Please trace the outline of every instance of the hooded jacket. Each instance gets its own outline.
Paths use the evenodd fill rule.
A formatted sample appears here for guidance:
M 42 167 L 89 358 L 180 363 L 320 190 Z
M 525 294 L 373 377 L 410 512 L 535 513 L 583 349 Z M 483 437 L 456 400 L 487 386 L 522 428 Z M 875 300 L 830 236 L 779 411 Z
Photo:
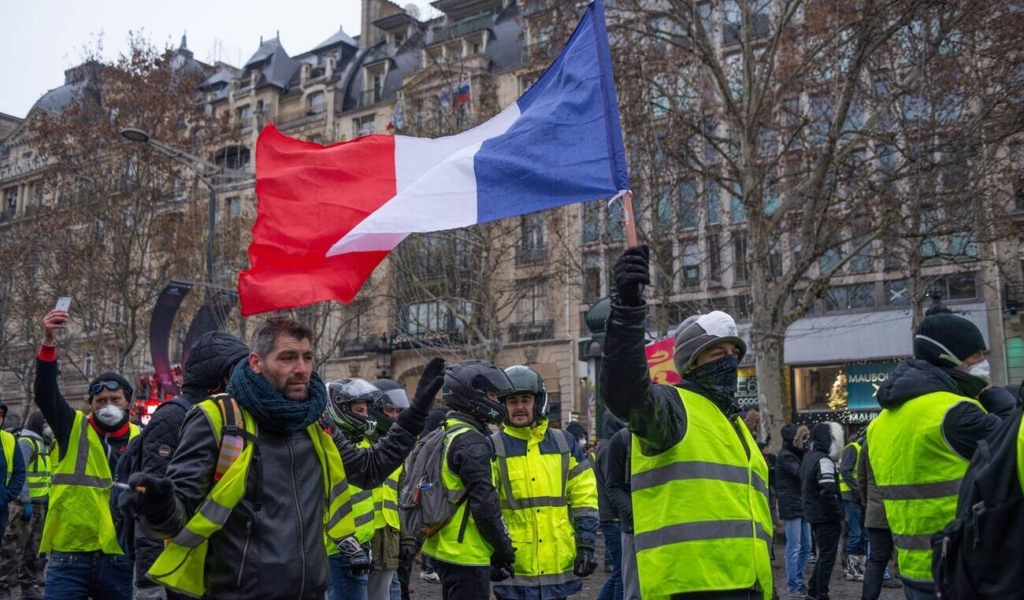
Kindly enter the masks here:
M 841 426 L 837 423 L 818 423 L 812 430 L 812 447 L 802 461 L 802 503 L 804 520 L 813 524 L 840 523 L 844 519 L 840 501 L 837 463 L 843 448 L 843 435 Z
M 801 466 L 805 452 L 794 445 L 794 438 L 798 429 L 798 425 L 790 424 L 782 428 L 783 445 L 778 457 L 775 469 L 775 484 L 779 517 L 785 521 L 803 518 L 801 479 Z
M 599 511 L 599 521 L 619 521 L 618 513 L 614 509 L 608 494 L 607 483 L 600 465 L 607 460 L 608 447 L 612 437 L 625 426 L 623 422 L 610 413 L 604 413 L 599 444 L 595 459 L 594 471 L 597 482 Z
M 223 383 L 235 365 L 249 355 L 249 348 L 240 340 L 227 332 L 218 331 L 205 334 L 191 347 L 184 370 L 184 380 L 179 398 L 189 405 L 193 405 L 223 388 Z M 155 411 L 142 435 L 131 444 L 142 444 L 138 451 L 138 471 L 164 478 L 171 459 L 178 445 L 179 437 L 187 412 L 184 407 L 174 402 L 165 402 Z M 147 537 L 140 527 L 135 530 L 136 587 L 154 587 L 157 585 L 145 578 L 145 574 L 164 548 L 163 542 Z M 183 597 L 170 592 L 169 597 Z M 128 451 L 136 451 L 131 446 Z

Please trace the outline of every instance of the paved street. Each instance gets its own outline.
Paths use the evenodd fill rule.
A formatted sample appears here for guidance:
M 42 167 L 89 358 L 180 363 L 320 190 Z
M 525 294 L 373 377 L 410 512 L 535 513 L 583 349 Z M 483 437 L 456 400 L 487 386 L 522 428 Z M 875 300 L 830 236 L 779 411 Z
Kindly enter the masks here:
M 834 600 L 860 600 L 861 582 L 848 582 L 843 575 L 837 564 L 833 574 L 833 581 L 830 597 Z M 419 570 L 418 565 L 413 574 L 413 600 L 441 600 L 440 585 L 424 582 L 419 579 Z M 606 574 L 600 569 L 584 583 L 582 594 L 573 596 L 574 600 L 595 600 L 606 578 Z M 775 549 L 776 559 L 773 563 L 774 575 L 777 588 L 784 588 L 785 577 L 783 556 L 784 550 L 783 545 L 777 545 Z M 883 589 L 881 600 L 902 600 L 904 596 L 901 589 Z M 599 554 L 603 556 L 603 546 L 599 537 Z M 808 574 L 813 568 L 813 564 L 808 566 Z

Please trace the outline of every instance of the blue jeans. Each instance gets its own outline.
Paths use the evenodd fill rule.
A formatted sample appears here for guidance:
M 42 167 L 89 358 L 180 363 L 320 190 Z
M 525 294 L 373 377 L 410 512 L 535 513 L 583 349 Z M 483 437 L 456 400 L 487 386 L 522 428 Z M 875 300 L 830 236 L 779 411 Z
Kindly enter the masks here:
M 863 525 L 864 519 L 864 512 L 862 507 L 858 504 L 848 501 L 843 501 L 843 505 L 847 529 L 846 554 L 858 556 L 866 555 L 867 549 L 867 542 L 865 532 Z
M 621 529 L 618 521 L 602 521 L 600 525 L 605 543 L 605 551 L 613 570 L 605 582 L 599 593 L 597 600 L 623 600 L 623 585 L 621 567 Z
M 80 600 L 88 597 L 94 600 L 132 600 L 133 575 L 132 563 L 127 557 L 92 553 L 67 553 L 51 551 L 46 572 L 45 590 L 47 600 Z
M 787 593 L 798 593 L 805 590 L 804 581 L 804 576 L 811 552 L 811 525 L 801 519 L 785 520 L 786 545 L 785 550 L 787 581 Z
M 353 576 L 350 569 L 347 557 L 337 554 L 329 556 L 330 574 L 330 584 L 327 591 L 327 600 L 368 600 L 367 584 L 369 577 L 367 573 L 357 577 Z

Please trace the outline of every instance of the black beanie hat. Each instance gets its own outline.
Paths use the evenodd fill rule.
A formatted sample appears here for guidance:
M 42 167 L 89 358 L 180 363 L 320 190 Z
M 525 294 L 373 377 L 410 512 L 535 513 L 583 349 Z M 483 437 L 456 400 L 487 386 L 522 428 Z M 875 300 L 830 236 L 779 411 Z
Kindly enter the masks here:
M 94 394 L 91 392 L 92 386 L 100 382 L 114 381 L 119 383 L 121 388 L 124 392 L 126 400 L 130 403 L 133 401 L 133 389 L 129 382 L 122 376 L 113 372 L 106 372 L 97 376 L 89 383 L 89 389 L 88 402 L 90 405 Z
M 952 314 L 934 314 L 925 318 L 918 327 L 914 341 L 914 358 L 926 361 L 933 365 L 944 368 L 952 368 L 957 366 L 964 360 L 979 351 L 987 349 L 981 332 L 975 324 L 965 318 Z

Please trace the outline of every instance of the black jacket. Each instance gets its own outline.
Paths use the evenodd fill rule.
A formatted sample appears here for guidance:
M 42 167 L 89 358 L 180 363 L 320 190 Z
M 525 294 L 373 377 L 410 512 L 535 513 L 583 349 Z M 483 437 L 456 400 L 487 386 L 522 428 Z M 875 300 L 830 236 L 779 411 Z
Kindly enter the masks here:
M 633 515 L 631 498 L 630 475 L 630 463 L 629 446 L 631 442 L 631 435 L 628 429 L 621 429 L 599 450 L 597 458 L 598 465 L 597 472 L 599 487 L 604 483 L 611 513 L 620 523 L 621 530 L 625 533 L 633 533 Z M 603 505 L 600 510 L 605 511 Z
M 206 562 L 207 593 L 209 597 L 228 599 L 300 599 L 321 600 L 329 583 L 329 571 L 323 533 L 324 486 L 321 468 L 309 436 L 305 430 L 281 436 L 260 428 L 257 447 L 247 478 L 245 495 L 230 515 L 223 529 L 211 537 Z M 176 507 L 174 516 L 162 523 L 142 521 L 150 535 L 158 539 L 174 536 L 187 522 L 208 496 L 219 452 L 211 422 L 203 411 L 193 410 L 186 416 L 178 447 L 167 470 L 167 477 L 173 481 Z M 366 490 L 378 486 L 406 459 L 422 428 L 425 415 L 419 415 L 412 408 L 404 410 L 386 437 L 371 448 L 357 449 L 335 438 L 350 483 Z
M 775 469 L 775 483 L 779 516 L 783 520 L 803 519 L 801 477 L 801 465 L 804 455 L 803 450 L 795 447 L 792 443 L 798 427 L 790 424 L 782 428 L 783 447 L 779 453 Z
M 851 502 L 858 505 L 862 505 L 861 497 L 858 486 L 857 479 L 857 465 L 859 460 L 860 454 L 856 446 L 851 443 L 846 446 L 843 452 L 839 468 L 839 479 L 851 489 L 848 491 L 842 491 L 841 496 L 843 501 Z M 863 448 L 863 439 L 856 440 Z
M 972 457 L 978 442 L 996 430 L 1003 419 L 1012 413 L 1016 400 L 1006 388 L 993 386 L 982 392 L 978 399 L 988 413 L 969 403 L 962 403 L 949 410 L 942 421 L 942 432 L 945 440 L 956 453 L 968 460 Z M 907 359 L 896 366 L 892 375 L 880 386 L 876 398 L 883 409 L 894 408 L 908 401 L 929 393 L 941 391 L 959 394 L 954 378 L 948 371 L 921 360 Z
M 465 414 L 452 411 L 447 416 L 448 420 L 457 420 L 470 426 L 473 430 L 451 439 L 446 456 L 448 467 L 452 473 L 461 479 L 467 490 L 467 502 L 470 513 L 483 538 L 496 551 L 500 551 L 507 556 L 511 556 L 513 551 L 511 539 L 503 518 L 497 493 L 493 483 L 491 461 L 491 446 L 487 437 L 489 433 L 480 422 Z
M 812 448 L 802 460 L 802 501 L 804 520 L 813 524 L 832 523 L 842 523 L 843 515 L 839 496 L 837 466 L 832 456 L 838 454 L 839 449 L 834 447 L 842 443 L 841 439 L 834 441 L 833 426 L 838 429 L 838 424 L 818 423 L 812 430 Z
M 602 425 L 600 441 L 595 457 L 594 470 L 598 493 L 599 515 L 600 521 L 619 521 L 618 517 L 608 496 L 606 481 L 601 471 L 600 464 L 612 437 L 620 430 L 624 428 L 624 423 L 616 417 L 610 413 L 605 413 Z
M 250 353 L 248 347 L 233 335 L 218 331 L 203 335 L 190 350 L 184 372 L 184 381 L 179 398 L 182 404 L 190 406 L 221 390 L 225 379 L 230 373 L 231 368 Z M 155 411 L 139 440 L 131 443 L 140 445 L 136 470 L 164 478 L 171 459 L 178 445 L 180 433 L 185 420 L 187 408 L 175 402 L 165 402 Z M 136 528 L 134 537 L 135 581 L 137 587 L 153 587 L 157 585 L 145 578 L 146 573 L 164 548 L 163 541 L 151 539 L 141 528 Z

